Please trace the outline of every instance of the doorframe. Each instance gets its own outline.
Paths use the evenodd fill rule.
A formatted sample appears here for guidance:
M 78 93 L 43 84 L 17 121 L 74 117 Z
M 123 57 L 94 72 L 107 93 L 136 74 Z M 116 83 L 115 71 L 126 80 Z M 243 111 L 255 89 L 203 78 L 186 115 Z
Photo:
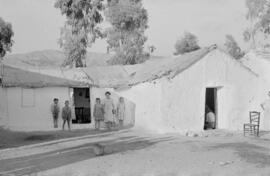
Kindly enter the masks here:
M 217 94 L 218 92 L 218 88 L 214 88 L 214 99 L 215 113 L 215 130 L 218 129 L 219 114 L 218 111 L 219 111 L 218 102 L 218 98 Z
M 91 87 L 83 86 L 82 87 L 80 86 L 75 87 L 75 86 L 73 87 L 69 87 L 69 98 L 71 103 L 72 101 L 72 106 L 71 108 L 73 109 L 75 117 L 76 119 L 75 106 L 75 102 L 74 89 L 77 88 L 82 88 L 89 89 L 89 101 L 90 115 L 89 120 L 90 118 L 90 122 L 86 124 L 92 124 L 92 113 L 91 98 Z M 72 91 L 72 96 L 71 94 Z M 74 123 L 77 124 L 79 123 Z
M 223 86 L 207 86 L 206 88 L 205 86 L 204 101 L 204 109 L 205 109 L 206 101 L 206 90 L 210 88 L 210 89 L 214 89 L 214 102 L 215 106 L 214 104 L 215 108 L 215 130 L 219 128 L 219 108 L 221 108 L 217 105 L 219 105 L 218 93 L 221 88 L 223 88 Z M 204 111 L 204 118 L 205 116 L 205 110 Z M 204 122 L 205 124 L 205 119 Z

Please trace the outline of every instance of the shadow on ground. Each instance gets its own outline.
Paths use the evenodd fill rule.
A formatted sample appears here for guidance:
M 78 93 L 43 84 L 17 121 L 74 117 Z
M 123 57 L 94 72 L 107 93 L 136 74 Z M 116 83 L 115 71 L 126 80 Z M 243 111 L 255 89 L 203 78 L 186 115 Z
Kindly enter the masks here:
M 263 147 L 252 144 L 246 142 L 242 142 L 238 143 L 225 143 L 212 146 L 209 148 L 213 150 L 222 149 L 229 149 L 234 150 L 237 155 L 243 160 L 249 163 L 254 164 L 258 167 L 262 168 L 270 166 L 270 153 L 268 148 Z
M 116 131 L 122 132 L 121 130 L 119 131 L 119 129 L 115 129 L 110 131 L 96 131 L 93 129 L 78 129 L 70 131 L 56 130 L 58 131 L 46 131 L 48 132 L 41 131 L 25 132 L 15 131 L 11 131 L 6 129 L 0 128 L 0 149 L 17 147 L 27 145 L 34 144 L 42 142 L 46 142 L 55 140 L 64 139 L 75 137 L 82 137 L 86 135 L 102 134 L 106 134 L 107 132 Z M 128 127 L 124 129 L 128 129 L 130 127 Z
M 97 142 L 89 143 L 76 147 L 41 154 L 18 158 L 2 160 L 0 160 L 0 173 L 18 175 L 25 175 L 51 169 L 81 161 L 97 157 L 94 153 L 93 146 L 98 143 L 102 143 L 105 147 L 105 155 L 100 157 L 105 157 L 108 155 L 119 153 L 123 153 L 128 151 L 144 149 L 152 146 L 158 143 L 168 141 L 173 139 L 169 137 L 157 138 L 148 138 L 142 137 L 130 136 L 128 137 L 123 137 L 116 140 L 102 140 L 102 138 Z

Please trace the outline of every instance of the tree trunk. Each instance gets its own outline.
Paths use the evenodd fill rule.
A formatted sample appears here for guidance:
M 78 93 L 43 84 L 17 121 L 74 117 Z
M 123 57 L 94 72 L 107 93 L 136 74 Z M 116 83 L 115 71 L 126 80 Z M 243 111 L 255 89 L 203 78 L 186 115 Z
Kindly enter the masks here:
M 251 47 L 253 49 L 257 48 L 256 47 L 255 35 L 253 31 L 251 36 L 252 40 Z
M 4 74 L 4 68 L 3 59 L 0 55 L 0 85 L 2 85 L 2 82 Z
M 254 19 L 251 19 L 251 29 L 250 27 L 251 31 L 250 33 L 251 35 L 251 41 L 252 39 L 251 44 L 251 49 L 255 49 L 256 48 L 256 44 L 255 37 L 256 31 Z
M 75 66 L 76 68 L 80 67 L 84 67 L 81 57 L 79 60 L 78 58 L 75 62 Z

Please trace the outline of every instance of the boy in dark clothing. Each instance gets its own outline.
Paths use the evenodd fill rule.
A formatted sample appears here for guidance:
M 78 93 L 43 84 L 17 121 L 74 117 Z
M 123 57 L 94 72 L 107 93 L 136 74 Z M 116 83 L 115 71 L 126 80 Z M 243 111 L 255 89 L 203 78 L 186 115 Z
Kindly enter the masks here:
M 100 124 L 103 120 L 104 122 L 104 113 L 103 104 L 102 106 L 100 98 L 96 98 L 96 104 L 94 106 L 94 110 L 93 114 L 95 119 L 95 129 L 98 130 L 100 129 Z
M 58 128 L 58 118 L 60 110 L 60 108 L 58 104 L 59 101 L 56 97 L 55 99 L 54 97 L 53 102 L 51 106 L 51 111 L 53 118 L 53 120 L 54 128 Z
M 62 128 L 64 131 L 65 123 L 67 122 L 69 130 L 71 130 L 70 126 L 71 116 L 71 108 L 69 106 L 69 101 L 65 101 L 65 105 L 62 109 L 62 114 L 63 124 Z

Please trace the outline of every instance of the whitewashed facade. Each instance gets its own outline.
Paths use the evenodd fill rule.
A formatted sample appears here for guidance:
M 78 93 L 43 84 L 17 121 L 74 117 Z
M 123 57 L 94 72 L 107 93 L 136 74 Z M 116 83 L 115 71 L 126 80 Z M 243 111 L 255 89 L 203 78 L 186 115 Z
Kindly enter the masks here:
M 210 48 L 201 50 L 168 60 L 164 59 L 137 65 L 133 67 L 117 67 L 87 68 L 76 73 L 76 75 L 85 75 L 90 79 L 88 84 L 77 86 L 89 88 L 90 102 L 91 109 L 93 109 L 95 98 L 104 98 L 104 93 L 108 90 L 112 92 L 112 97 L 116 105 L 120 96 L 124 97 L 127 105 L 127 117 L 124 125 L 135 125 L 135 127 L 163 133 L 170 132 L 202 131 L 204 127 L 205 115 L 206 89 L 209 88 L 215 90 L 215 111 L 217 118 L 216 124 L 218 129 L 242 130 L 243 124 L 249 121 L 249 111 L 261 111 L 260 104 L 263 100 L 263 94 L 266 88 L 263 82 L 257 74 L 219 49 L 211 47 Z M 54 130 L 50 110 L 50 105 L 54 97 L 59 98 L 62 107 L 65 100 L 73 101 L 72 93 L 72 89 L 77 87 L 74 81 L 70 85 L 63 82 L 63 86 L 51 86 L 53 85 L 31 88 L 17 85 L 0 88 L 0 124 L 11 129 L 22 130 Z M 265 119 L 262 119 L 262 129 L 270 130 L 270 126 Z M 94 120 L 92 115 L 92 124 L 87 124 L 83 127 L 94 128 Z M 46 70 L 41 73 L 46 75 Z M 119 74 L 121 79 L 116 78 Z M 106 73 L 106 69 L 111 71 Z M 61 115 L 59 121 L 61 125 Z M 83 126 L 77 126 L 79 129 Z M 53 83 L 57 83 L 56 79 Z M 71 71 L 68 72 L 72 75 Z
M 260 111 L 260 94 L 263 88 L 258 76 L 238 62 L 220 50 L 216 49 L 211 51 L 197 62 L 173 78 L 171 79 L 164 77 L 152 81 L 139 84 L 134 86 L 128 90 L 118 92 L 125 96 L 136 104 L 136 122 L 134 126 L 160 132 L 175 132 L 198 131 L 202 131 L 204 126 L 205 106 L 205 94 L 206 88 L 217 88 L 216 104 L 217 108 L 217 129 L 242 130 L 243 124 L 249 121 L 249 111 L 255 110 Z

